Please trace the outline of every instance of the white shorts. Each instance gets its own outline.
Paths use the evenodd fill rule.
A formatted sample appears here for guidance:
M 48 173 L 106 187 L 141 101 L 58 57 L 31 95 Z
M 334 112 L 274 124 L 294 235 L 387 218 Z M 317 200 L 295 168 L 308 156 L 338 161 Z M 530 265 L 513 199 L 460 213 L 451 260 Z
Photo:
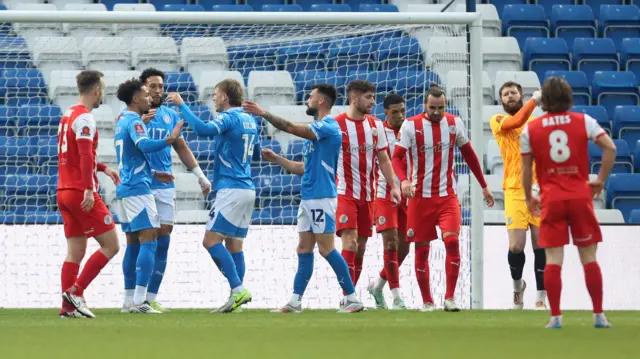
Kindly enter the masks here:
M 249 226 L 251 222 L 255 199 L 256 195 L 254 190 L 242 189 L 222 189 L 217 192 L 210 214 L 210 217 L 206 225 L 207 230 L 221 234 L 228 238 L 243 239 L 247 236 Z
M 337 198 L 324 198 L 320 199 L 316 199 L 302 200 L 299 206 L 297 218 L 297 232 L 312 232 L 315 234 L 327 234 L 336 232 L 336 221 L 335 221 L 337 206 Z
M 155 201 L 152 194 L 133 196 L 114 200 L 112 207 L 121 223 L 122 229 L 125 233 L 130 233 L 153 228 L 160 228 L 160 223 L 158 218 L 158 214 Z
M 158 212 L 158 216 L 160 224 L 169 225 L 174 225 L 175 209 L 175 188 L 164 188 L 162 189 L 154 189 L 152 190 L 155 201 L 156 207 Z

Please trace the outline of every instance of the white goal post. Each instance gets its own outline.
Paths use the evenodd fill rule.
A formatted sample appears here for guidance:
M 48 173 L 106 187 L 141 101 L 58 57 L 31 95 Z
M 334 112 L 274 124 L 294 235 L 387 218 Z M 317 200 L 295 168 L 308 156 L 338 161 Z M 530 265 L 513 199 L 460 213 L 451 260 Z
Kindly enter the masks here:
M 463 92 L 456 92 L 457 110 L 467 125 L 472 143 L 483 167 L 483 76 L 482 19 L 480 13 L 338 13 L 198 12 L 81 11 L 0 11 L 0 23 L 16 25 L 35 24 L 99 24 L 114 26 L 138 24 L 165 25 L 218 25 L 240 34 L 247 25 L 265 25 L 264 29 L 246 35 L 245 44 L 270 44 L 278 47 L 277 34 L 290 39 L 307 40 L 307 35 L 328 41 L 340 34 L 340 25 L 355 33 L 379 33 L 405 29 L 436 29 L 446 26 L 456 27 L 459 35 L 468 46 L 463 60 L 468 66 L 460 71 L 467 82 L 457 85 L 463 88 Z M 467 205 L 470 221 L 464 222 L 468 232 L 468 253 L 462 255 L 469 260 L 467 269 L 470 274 L 469 292 L 464 304 L 468 308 L 483 309 L 483 218 L 484 202 L 481 189 L 470 174 L 466 184 L 470 199 Z M 0 261 L 15 263 L 16 259 L 9 259 L 25 239 L 37 241 L 39 236 L 30 230 L 50 231 L 46 236 L 58 236 L 46 239 L 54 242 L 58 252 L 64 253 L 61 226 L 37 226 L 19 221 L 13 223 L 6 221 L 0 227 Z M 294 250 L 296 235 L 291 226 L 282 223 L 269 227 L 273 223 L 259 222 L 254 237 L 270 241 L 282 236 L 290 237 L 284 248 Z M 176 245 L 185 244 L 192 240 L 188 250 L 205 252 L 199 245 L 204 228 L 199 224 L 180 225 L 175 228 Z M 287 263 L 287 271 L 278 275 L 286 277 L 287 281 L 275 283 L 284 286 L 273 293 L 280 298 L 267 298 L 270 307 L 275 299 L 280 302 L 286 299 L 291 290 L 291 280 L 295 270 Z M 121 292 L 120 268 L 116 264 L 121 262 L 121 258 L 110 265 L 109 280 L 98 281 L 102 285 L 111 285 L 116 287 L 108 292 L 100 291 L 101 295 Z M 47 265 L 26 269 L 38 277 L 37 271 L 46 271 L 56 286 L 58 282 L 56 262 L 47 261 Z M 173 243 L 167 271 L 192 270 L 186 266 L 172 267 L 171 260 L 179 257 L 184 248 L 176 248 Z M 47 85 L 51 86 L 52 72 L 59 71 L 54 64 L 49 64 L 44 75 Z M 373 279 L 382 266 L 381 255 L 375 263 L 370 263 L 372 270 L 368 275 Z M 13 276 L 11 271 L 0 265 L 0 283 L 6 283 L 5 279 Z M 204 280 L 221 276 L 210 262 Z M 250 271 L 260 271 L 259 265 L 270 265 L 272 261 L 256 260 Z M 36 39 L 28 39 L 29 45 L 39 41 L 34 28 L 31 34 Z M 227 294 L 224 286 L 216 284 L 214 290 L 225 291 L 217 299 Z M 272 254 L 279 247 L 261 249 L 262 253 Z M 315 301 L 313 307 L 327 307 L 325 302 Z M 331 295 L 338 299 L 337 285 L 331 282 L 331 288 L 337 291 Z M 161 291 L 167 292 L 171 290 L 170 284 L 163 284 Z M 271 32 L 271 37 L 262 40 L 258 35 Z M 0 307 L 11 305 L 3 302 L 5 296 L 0 294 Z M 29 256 L 20 251 L 20 260 L 29 260 Z M 120 301 L 120 296 L 103 304 L 108 305 Z M 366 292 L 360 289 L 366 285 L 359 283 L 359 292 L 364 297 Z M 422 48 L 425 58 L 433 51 Z M 175 279 L 174 288 L 180 288 L 180 279 Z M 372 242 L 370 246 L 382 247 L 379 241 Z M 251 254 L 247 250 L 247 257 L 253 254 L 260 255 L 260 251 L 254 250 Z M 201 223 L 202 219 L 192 219 L 194 223 Z M 376 51 L 380 43 L 376 43 L 372 49 Z M 246 247 L 250 248 L 254 244 L 248 241 Z M 437 61 L 446 62 L 448 58 L 444 57 Z M 209 299 L 198 304 L 210 304 Z M 65 105 L 60 104 L 62 111 L 66 111 Z M 254 40 L 248 41 L 249 36 L 255 36 Z M 419 296 L 418 291 L 412 291 L 413 295 Z M 265 273 L 276 270 L 270 267 Z M 103 142 L 100 146 L 112 146 Z M 194 277 L 189 280 L 197 280 L 202 277 Z M 28 246 L 45 245 L 35 243 Z M 54 285 L 50 291 L 57 291 Z M 202 97 L 197 100 L 209 101 Z M 299 106 L 305 104 L 297 100 Z M 99 301 L 96 297 L 91 303 Z M 49 255 L 43 251 L 40 255 Z M 398 69 L 398 74 L 405 73 Z M 321 274 L 316 270 L 315 276 Z M 176 302 L 174 306 L 182 305 Z

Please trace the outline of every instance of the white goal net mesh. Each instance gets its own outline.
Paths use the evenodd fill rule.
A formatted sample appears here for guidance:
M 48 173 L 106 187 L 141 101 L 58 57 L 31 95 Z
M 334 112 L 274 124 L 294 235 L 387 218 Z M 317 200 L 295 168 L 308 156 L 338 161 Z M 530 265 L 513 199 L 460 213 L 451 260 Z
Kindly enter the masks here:
M 372 114 L 384 121 L 383 97 L 394 92 L 405 98 L 408 117 L 422 113 L 425 90 L 434 83 L 446 89 L 450 113 L 459 114 L 469 128 L 469 59 L 466 26 L 460 25 L 257 25 L 13 23 L 0 27 L 0 230 L 0 307 L 54 307 L 59 305 L 59 271 L 67 250 L 56 202 L 57 166 L 56 134 L 62 113 L 77 101 L 76 74 L 83 69 L 98 69 L 105 74 L 106 91 L 104 104 L 94 111 L 99 133 L 98 160 L 116 169 L 113 139 L 115 118 L 123 106 L 115 97 L 116 86 L 151 66 L 165 72 L 165 93 L 178 91 L 196 115 L 208 122 L 216 113 L 211 99 L 215 85 L 226 77 L 236 79 L 245 85 L 245 95 L 276 114 L 297 122 L 311 122 L 303 104 L 313 84 L 326 83 L 336 86 L 340 95 L 334 114 L 345 112 L 347 108 L 345 86 L 354 79 L 371 81 L 378 89 Z M 270 308 L 283 304 L 290 295 L 297 266 L 295 222 L 300 196 L 301 178 L 263 161 L 251 164 L 257 195 L 249 237 L 245 241 L 246 273 L 245 284 L 254 294 L 253 308 Z M 214 307 L 228 297 L 228 285 L 201 244 L 211 199 L 202 197 L 196 177 L 188 171 L 173 152 L 173 168 L 176 178 L 176 219 L 166 272 L 158 300 L 168 307 Z M 470 308 L 470 190 L 468 169 L 458 152 L 455 158 L 463 217 L 461 241 L 462 262 L 456 297 L 463 308 Z M 119 307 L 122 302 L 123 283 L 121 265 L 124 250 L 117 255 L 87 291 L 87 299 L 92 307 Z M 342 294 L 329 266 L 316 253 L 315 270 L 303 303 L 308 308 L 336 308 Z M 294 160 L 302 160 L 302 142 L 259 120 L 262 146 Z M 374 305 L 365 288 L 369 282 L 377 278 L 383 266 L 381 236 L 375 233 L 368 245 L 362 275 L 356 289 L 368 307 Z M 445 292 L 444 247 L 440 241 L 434 241 L 430 257 L 432 294 L 440 307 Z M 214 156 L 213 139 L 196 137 L 188 128 L 183 134 L 205 173 L 211 178 Z M 412 253 L 401 267 L 401 291 L 408 305 L 418 308 L 422 301 L 414 276 Z M 101 177 L 101 194 L 109 206 L 115 195 L 115 186 L 105 177 Z M 98 247 L 91 241 L 88 253 Z M 126 238 L 119 232 L 123 249 Z

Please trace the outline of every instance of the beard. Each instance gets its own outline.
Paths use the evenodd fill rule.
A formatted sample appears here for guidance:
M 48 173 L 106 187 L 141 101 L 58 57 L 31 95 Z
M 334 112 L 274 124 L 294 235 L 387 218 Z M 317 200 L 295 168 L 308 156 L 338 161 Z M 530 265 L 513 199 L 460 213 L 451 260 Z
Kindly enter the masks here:
M 159 100 L 152 99 L 151 104 L 150 102 L 150 107 L 153 108 L 159 108 L 162 104 L 162 98 L 157 99 Z
M 306 114 L 315 118 L 316 116 L 317 118 L 318 110 L 319 109 L 307 106 L 307 108 L 305 112 Z
M 431 122 L 436 123 L 440 122 L 442 120 L 443 116 L 442 114 L 433 114 L 429 115 L 428 113 L 428 117 Z
M 371 110 L 369 108 L 365 107 L 356 106 L 356 109 L 363 114 L 370 114 Z
M 514 116 L 523 106 L 523 101 L 522 99 L 519 101 L 509 102 L 505 104 L 502 105 L 506 113 L 512 116 Z

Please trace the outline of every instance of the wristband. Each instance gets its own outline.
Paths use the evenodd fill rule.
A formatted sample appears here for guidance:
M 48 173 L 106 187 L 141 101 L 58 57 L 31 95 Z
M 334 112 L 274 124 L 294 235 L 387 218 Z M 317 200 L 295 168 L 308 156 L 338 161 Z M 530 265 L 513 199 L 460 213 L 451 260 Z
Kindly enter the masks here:
M 206 178 L 206 177 L 200 167 L 196 167 L 191 170 L 192 172 L 197 178 L 202 179 Z

